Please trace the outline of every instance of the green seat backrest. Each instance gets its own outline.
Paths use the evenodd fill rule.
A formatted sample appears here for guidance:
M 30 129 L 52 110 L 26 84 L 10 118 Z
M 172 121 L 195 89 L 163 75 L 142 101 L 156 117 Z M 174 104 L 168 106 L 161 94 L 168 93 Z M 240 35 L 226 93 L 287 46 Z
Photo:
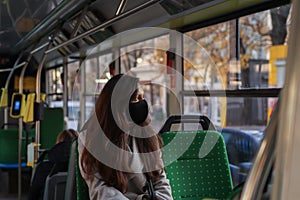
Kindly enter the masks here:
M 18 163 L 18 146 L 19 130 L 17 129 L 0 129 L 0 145 L 1 149 L 0 154 L 0 163 L 10 164 L 14 163 Z M 25 157 L 27 149 L 25 140 L 23 140 L 22 143 L 22 159 L 23 157 L 22 162 L 26 162 Z M 31 130 L 28 135 L 30 138 L 35 136 L 35 130 Z M 24 138 L 26 135 L 25 131 L 23 130 L 22 135 Z
M 163 143 L 164 141 L 163 156 L 164 162 L 166 166 L 165 169 L 167 177 L 170 181 L 173 196 L 175 200 L 183 199 L 187 200 L 208 198 L 221 199 L 225 199 L 232 190 L 232 183 L 229 165 L 225 146 L 223 138 L 220 133 L 213 131 L 185 131 L 183 132 L 170 132 L 162 133 Z
M 40 139 L 41 149 L 46 149 L 50 148 L 55 145 L 56 141 L 56 138 L 59 133 L 64 130 L 64 118 L 63 109 L 61 108 L 51 108 L 45 107 L 44 110 L 44 118 L 40 123 Z
M 79 160 L 78 145 L 78 141 L 79 140 L 75 139 L 72 144 L 70 157 L 69 162 L 68 174 L 66 187 L 65 198 L 67 200 L 89 200 L 89 190 L 87 185 L 85 181 L 81 175 L 79 167 Z
M 75 166 L 76 182 L 77 196 L 77 200 L 89 200 L 89 190 L 87 185 L 85 181 L 81 175 L 81 173 L 79 167 L 79 155 L 77 147 L 78 143 L 77 139 L 76 142 L 76 153 L 75 160 L 76 158 Z

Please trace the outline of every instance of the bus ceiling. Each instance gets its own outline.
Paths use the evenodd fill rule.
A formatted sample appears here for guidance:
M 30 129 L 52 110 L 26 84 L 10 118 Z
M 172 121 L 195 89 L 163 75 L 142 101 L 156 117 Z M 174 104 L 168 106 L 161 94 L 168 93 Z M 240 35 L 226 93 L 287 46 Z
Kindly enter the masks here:
M 141 27 L 157 26 L 171 29 L 184 30 L 190 29 L 195 26 L 202 26 L 208 22 L 213 24 L 213 20 L 221 18 L 222 16 L 237 17 L 242 14 L 250 13 L 252 8 L 259 6 L 263 9 L 289 3 L 289 0 L 283 0 L 273 1 L 265 0 L 261 1 L 255 0 L 149 0 L 142 0 L 138 1 L 130 0 L 121 0 L 117 1 L 105 0 L 98 1 L 92 0 L 58 0 L 44 1 L 45 3 L 36 2 L 31 4 L 27 1 L 23 0 L 17 4 L 13 4 L 8 1 L 1 2 L 1 21 L 6 23 L 4 27 L 0 32 L 0 54 L 6 53 L 17 54 L 21 51 L 38 42 L 43 43 L 47 42 L 49 36 L 54 35 L 53 40 L 54 47 L 62 44 L 66 44 L 57 49 L 61 56 L 66 56 L 100 42 L 113 35 L 131 29 Z M 77 37 L 78 39 L 73 42 L 67 42 Z M 101 27 L 102 23 L 104 25 L 102 29 L 97 29 L 94 27 Z M 20 4 L 26 9 L 20 9 Z

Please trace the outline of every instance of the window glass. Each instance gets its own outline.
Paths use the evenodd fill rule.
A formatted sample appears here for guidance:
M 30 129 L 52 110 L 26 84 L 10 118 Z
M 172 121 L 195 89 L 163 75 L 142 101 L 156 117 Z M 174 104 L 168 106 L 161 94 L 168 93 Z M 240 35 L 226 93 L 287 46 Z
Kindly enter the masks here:
M 128 71 L 133 68 L 143 67 L 147 66 L 150 70 L 153 67 L 155 67 L 154 64 L 165 64 L 166 62 L 166 50 L 169 49 L 169 35 L 165 35 L 159 37 L 141 42 L 128 46 L 121 48 L 121 73 L 124 73 Z
M 226 83 L 226 79 L 227 73 L 230 57 L 234 57 L 235 48 L 235 44 L 230 43 L 231 39 L 231 22 L 225 22 L 189 32 L 185 35 L 183 43 L 184 53 L 184 89 L 187 90 L 193 89 L 195 90 L 218 89 L 222 89 L 224 84 Z
M 93 52 L 95 55 L 92 57 L 86 59 L 85 64 L 84 76 L 85 78 L 85 91 L 81 94 L 83 95 L 82 99 L 83 99 L 85 103 L 84 110 L 82 110 L 83 114 L 84 115 L 80 115 L 84 118 L 80 121 L 83 123 L 87 120 L 90 115 L 90 114 L 94 107 L 97 98 L 106 82 L 111 78 L 110 69 L 109 71 L 109 66 L 112 62 L 113 54 L 111 53 L 105 54 L 98 56 L 94 56 L 98 54 L 97 53 L 97 52 Z
M 97 58 L 89 58 L 91 59 L 86 59 L 85 64 L 85 92 L 88 93 L 94 93 L 96 88 L 95 87 L 96 80 L 98 73 L 98 68 L 99 70 Z
M 143 85 L 140 88 L 141 92 L 146 100 L 150 108 L 151 125 L 153 126 L 156 131 L 159 131 L 163 124 L 162 123 L 166 120 L 167 114 L 166 107 L 167 102 L 166 97 L 166 91 L 167 91 L 165 87 L 158 84 L 154 84 L 151 83 Z
M 68 81 L 67 85 L 68 93 L 68 100 L 79 100 L 79 98 L 78 93 L 75 92 L 76 88 L 79 84 L 79 78 L 78 80 L 79 72 L 79 62 L 68 63 Z
M 200 114 L 208 116 L 213 122 L 215 125 L 225 127 L 229 126 L 232 127 L 237 127 L 243 129 L 243 127 L 250 128 L 250 126 L 263 130 L 266 126 L 269 121 L 272 112 L 277 102 L 277 98 L 270 98 L 240 97 L 196 97 L 184 96 L 184 114 L 192 114 L 198 115 Z
M 98 96 L 94 96 L 96 97 L 87 97 L 87 98 L 85 102 L 85 118 L 84 122 L 85 121 L 90 117 L 92 112 L 94 111 L 95 103 L 92 103 L 92 101 L 96 101 Z M 93 100 L 90 99 L 94 98 L 93 99 Z
M 115 73 L 115 70 L 117 69 L 113 69 L 116 66 L 112 66 L 114 62 L 113 61 L 113 54 L 109 53 L 109 54 L 102 55 L 98 57 L 99 69 L 98 73 L 99 73 L 96 80 L 96 91 L 95 89 L 96 94 L 99 94 L 106 82 L 110 79 L 113 74 L 111 73 Z M 111 64 L 112 69 L 108 69 Z M 94 99 L 93 102 L 94 104 Z
M 286 5 L 257 13 L 242 17 L 239 19 L 240 29 L 240 55 L 241 65 L 242 87 L 257 87 L 261 88 L 272 87 L 282 87 L 284 80 L 284 71 L 287 52 L 288 28 L 289 23 L 290 5 Z M 255 76 L 262 76 L 258 79 L 255 79 Z M 265 67 L 261 67 L 262 65 L 266 65 Z
M 201 90 L 208 86 L 211 89 L 215 89 L 216 79 L 220 79 L 224 89 L 262 88 L 267 88 L 282 87 L 284 80 L 285 61 L 287 53 L 288 27 L 289 23 L 290 5 L 286 5 L 276 8 L 256 13 L 226 22 L 199 29 L 186 33 L 184 40 L 184 73 L 186 80 L 184 83 L 184 89 L 187 90 L 192 87 L 197 90 Z M 235 32 L 239 33 L 238 37 Z
M 48 101 L 55 101 L 62 100 L 63 88 L 61 76 L 63 69 L 62 67 L 58 67 L 53 69 L 47 70 L 47 84 L 48 82 L 47 89 L 47 97 Z
M 166 59 L 167 53 L 166 53 L 169 48 L 169 35 L 165 35 L 152 39 L 148 40 L 128 46 L 121 48 L 121 73 L 127 73 L 134 76 L 138 77 L 141 85 L 140 89 L 143 90 L 144 97 L 147 101 L 150 107 L 151 123 L 155 130 L 159 131 L 165 120 L 167 116 L 167 90 L 166 86 L 169 80 L 166 71 Z

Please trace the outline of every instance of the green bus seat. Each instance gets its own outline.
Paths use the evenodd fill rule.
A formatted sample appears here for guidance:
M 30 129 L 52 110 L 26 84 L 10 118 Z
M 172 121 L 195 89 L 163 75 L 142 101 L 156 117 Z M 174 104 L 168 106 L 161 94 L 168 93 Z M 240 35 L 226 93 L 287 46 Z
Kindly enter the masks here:
M 89 190 L 87 185 L 85 181 L 81 175 L 80 169 L 79 166 L 79 154 L 77 146 L 78 146 L 78 142 L 76 139 L 76 153 L 75 160 L 76 158 L 75 166 L 76 180 L 77 196 L 77 200 L 89 200 Z
M 81 200 L 89 200 L 89 190 L 87 185 L 85 181 L 81 175 L 79 167 L 79 160 L 78 145 L 78 141 L 76 138 L 73 143 L 71 149 L 71 153 L 69 163 L 68 176 L 66 188 L 65 199 L 72 200 L 76 200 L 74 199 Z
M 11 164 L 7 166 L 13 166 L 12 164 L 17 164 L 18 162 L 18 148 L 19 130 L 17 129 L 0 129 L 0 145 L 1 149 L 0 154 L 0 163 L 5 164 Z M 22 139 L 22 162 L 26 162 L 26 154 L 27 150 L 26 141 Z M 28 135 L 29 139 L 35 136 L 35 130 L 30 130 Z M 26 137 L 26 133 L 23 129 L 22 136 L 24 138 Z
M 174 200 L 178 200 L 182 199 L 186 200 L 199 199 L 226 199 L 232 190 L 232 182 L 225 144 L 223 138 L 218 131 L 194 131 L 172 132 L 166 132 L 161 135 L 164 143 L 163 156 L 164 163 L 166 164 L 165 169 L 167 177 L 170 181 L 170 183 Z
M 44 110 L 44 119 L 40 121 L 40 139 L 41 149 L 48 149 L 55 145 L 56 141 L 57 134 L 64 130 L 64 118 L 63 109 L 61 108 L 51 108 L 45 107 Z

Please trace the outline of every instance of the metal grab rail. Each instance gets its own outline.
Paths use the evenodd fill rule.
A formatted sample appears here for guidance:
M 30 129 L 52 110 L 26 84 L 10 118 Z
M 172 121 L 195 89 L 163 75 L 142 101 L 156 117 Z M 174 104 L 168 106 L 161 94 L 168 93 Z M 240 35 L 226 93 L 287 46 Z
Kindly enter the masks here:
M 49 49 L 53 42 L 52 38 L 50 36 L 49 41 L 49 43 L 48 43 L 40 61 L 38 66 L 36 78 L 36 102 L 39 103 L 41 102 L 40 93 L 41 75 L 42 70 L 44 62 L 46 58 L 47 54 L 46 55 L 46 50 Z M 40 143 L 40 120 L 37 120 L 35 126 L 36 131 L 35 136 L 35 143 L 39 145 Z M 35 160 L 38 158 L 39 154 L 39 146 L 37 146 L 37 148 L 35 150 Z
M 19 120 L 19 129 L 18 134 L 19 132 L 18 143 L 18 199 L 21 199 L 22 187 L 21 181 L 22 183 L 21 176 L 21 172 L 22 164 L 21 160 L 22 148 L 22 141 L 23 123 L 23 117 L 20 117 Z M 30 53 L 26 60 L 26 61 L 23 67 L 20 75 L 19 84 L 19 93 L 22 94 L 23 92 L 23 83 L 25 72 L 30 61 L 33 55 L 33 53 Z M 36 47 L 34 46 L 31 48 L 33 49 Z
M 170 131 L 170 129 L 173 124 L 184 123 L 198 123 L 202 125 L 203 130 L 216 130 L 215 126 L 214 125 L 208 117 L 204 115 L 173 115 L 168 118 L 161 129 L 160 129 L 159 133 Z

